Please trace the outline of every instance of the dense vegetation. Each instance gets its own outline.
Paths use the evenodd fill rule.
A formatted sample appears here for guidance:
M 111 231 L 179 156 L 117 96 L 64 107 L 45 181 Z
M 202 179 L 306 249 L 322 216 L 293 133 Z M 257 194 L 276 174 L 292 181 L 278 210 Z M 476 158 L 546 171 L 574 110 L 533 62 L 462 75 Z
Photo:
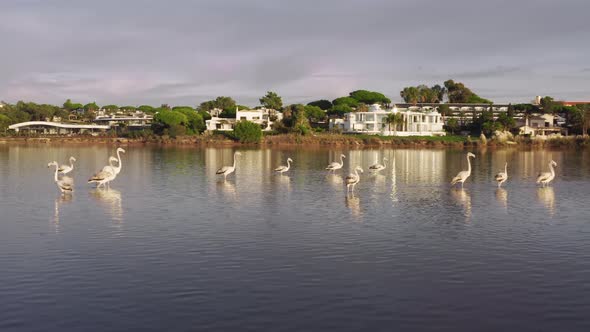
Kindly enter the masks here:
M 260 125 L 249 121 L 238 121 L 235 126 L 234 131 L 234 135 L 236 139 L 243 143 L 257 143 L 261 141 L 262 135 L 262 131 Z
M 479 96 L 473 92 L 462 83 L 451 80 L 444 81 L 444 86 L 436 85 L 429 87 L 425 85 L 422 85 L 406 87 L 399 93 L 406 103 L 410 103 L 414 104 L 419 103 L 442 103 L 446 95 L 449 103 L 477 103 L 490 104 L 493 102 Z
M 452 134 L 466 131 L 474 135 L 482 133 L 489 135 L 497 130 L 516 131 L 515 114 L 528 117 L 538 113 L 558 114 L 565 117 L 567 126 L 571 134 L 587 133 L 590 126 L 590 105 L 564 106 L 548 96 L 541 98 L 539 105 L 527 104 L 510 105 L 507 112 L 494 115 L 491 110 L 492 102 L 477 95 L 462 83 L 448 80 L 442 85 L 437 84 L 430 87 L 423 85 L 406 87 L 399 93 L 405 102 L 413 104 L 422 103 L 439 103 L 438 109 L 444 118 L 454 116 L 446 121 L 445 129 Z M 214 99 L 202 102 L 197 107 L 187 106 L 179 106 L 171 107 L 165 103 L 159 107 L 147 105 L 133 106 L 120 106 L 112 104 L 100 106 L 95 102 L 83 104 L 68 99 L 60 106 L 19 101 L 15 104 L 2 104 L 0 111 L 0 133 L 5 132 L 8 126 L 15 123 L 27 121 L 92 121 L 100 109 L 108 113 L 140 111 L 155 115 L 150 133 L 173 136 L 196 135 L 206 131 L 205 121 L 211 118 L 210 112 L 216 109 L 222 118 L 235 118 L 236 110 L 249 109 L 249 107 L 237 104 L 235 100 L 228 96 L 219 96 Z M 269 91 L 259 99 L 261 107 L 274 110 L 269 113 L 273 126 L 273 132 L 304 135 L 327 129 L 326 120 L 330 117 L 340 117 L 350 112 L 367 111 L 372 104 L 379 104 L 385 107 L 389 107 L 392 101 L 382 93 L 368 90 L 356 90 L 332 100 L 322 99 L 303 104 L 283 105 L 282 97 L 275 92 Z M 445 100 L 449 103 L 476 103 L 489 105 L 490 110 L 476 114 L 466 113 L 453 114 Z M 392 114 L 385 123 L 389 130 L 398 130 L 401 124 L 401 118 Z M 282 120 L 278 121 L 278 112 L 282 113 Z

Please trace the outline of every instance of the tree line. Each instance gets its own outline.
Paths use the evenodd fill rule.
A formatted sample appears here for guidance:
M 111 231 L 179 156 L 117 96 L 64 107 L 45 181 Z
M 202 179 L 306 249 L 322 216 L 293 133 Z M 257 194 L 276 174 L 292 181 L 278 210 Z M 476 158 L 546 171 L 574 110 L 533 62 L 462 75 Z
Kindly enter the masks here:
M 219 118 L 235 118 L 237 110 L 251 108 L 237 103 L 230 96 L 219 96 L 214 99 L 202 102 L 197 107 L 185 106 L 170 107 L 167 103 L 157 107 L 148 105 L 132 106 L 105 105 L 101 107 L 95 102 L 83 104 L 66 100 L 61 107 L 52 105 L 20 101 L 13 105 L 4 103 L 0 111 L 0 129 L 3 133 L 10 124 L 28 121 L 41 121 L 55 117 L 66 119 L 73 113 L 82 120 L 92 121 L 100 108 L 109 112 L 138 110 L 150 114 L 155 114 L 151 130 L 154 134 L 175 136 L 201 134 L 206 128 L 205 121 L 211 118 L 210 112 L 215 109 L 220 110 Z M 281 133 L 290 133 L 307 134 L 314 130 L 314 124 L 325 122 L 328 117 L 340 117 L 349 112 L 367 111 L 370 104 L 379 104 L 387 108 L 392 102 L 383 93 L 366 90 L 355 90 L 346 95 L 332 100 L 322 99 L 303 104 L 284 105 L 281 97 L 275 92 L 269 91 L 259 99 L 261 107 L 274 110 L 283 114 L 282 120 L 278 121 L 275 113 L 271 112 L 272 130 Z M 590 105 L 563 106 L 547 95 L 541 99 L 540 105 L 526 104 L 510 105 L 507 113 L 501 114 L 495 120 L 491 112 L 484 112 L 478 115 L 474 113 L 469 125 L 454 118 L 448 119 L 447 130 L 454 132 L 461 130 L 490 133 L 496 130 L 514 130 L 516 125 L 514 114 L 518 112 L 529 116 L 535 113 L 558 113 L 564 115 L 573 133 L 586 133 L 590 124 Z M 449 106 L 443 102 L 446 98 L 449 103 L 480 103 L 493 105 L 491 101 L 480 97 L 462 83 L 447 79 L 442 85 L 406 87 L 400 92 L 400 96 L 408 103 L 441 103 L 438 107 L 443 117 L 451 115 Z M 401 126 L 401 120 L 392 115 L 386 119 L 386 125 L 395 130 Z M 461 118 L 467 116 L 461 113 Z
M 443 86 L 437 84 L 431 87 L 422 84 L 422 85 L 406 87 L 400 92 L 400 95 L 405 102 L 413 104 L 422 103 L 443 103 L 445 97 L 447 97 L 449 103 L 470 103 L 491 104 L 493 101 L 480 97 L 462 83 L 449 79 L 443 83 Z

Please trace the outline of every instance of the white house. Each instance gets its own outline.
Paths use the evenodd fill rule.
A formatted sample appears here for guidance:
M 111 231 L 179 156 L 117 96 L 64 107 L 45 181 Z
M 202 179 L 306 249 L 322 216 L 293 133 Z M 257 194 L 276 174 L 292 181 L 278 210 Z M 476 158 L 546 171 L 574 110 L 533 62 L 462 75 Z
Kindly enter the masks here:
M 227 118 L 213 117 L 210 119 L 205 121 L 206 123 L 206 127 L 208 131 L 232 131 L 235 125 L 236 121 L 234 118 Z
M 521 119 L 517 122 L 520 135 L 542 136 L 546 136 L 554 134 L 561 134 L 562 132 L 566 133 L 565 128 L 559 126 L 557 121 L 565 120 L 563 118 L 549 114 L 535 114 L 527 118 Z
M 280 121 L 282 118 L 282 113 L 276 111 L 272 109 L 260 108 L 260 109 L 236 110 L 236 114 L 235 119 L 227 118 L 212 117 L 211 119 L 206 121 L 207 130 L 211 130 L 232 131 L 237 121 L 249 121 L 261 125 L 263 131 L 269 131 L 274 121 Z
M 374 104 L 369 107 L 369 112 L 353 112 L 345 114 L 344 119 L 332 119 L 330 122 L 330 129 L 339 128 L 344 133 L 361 133 L 388 136 L 442 136 L 447 135 L 443 129 L 443 122 L 440 114 L 433 108 L 428 108 L 414 109 L 393 107 L 392 109 L 382 109 L 379 104 Z M 401 114 L 403 124 L 397 126 L 397 131 L 394 124 L 390 126 L 385 119 L 391 114 Z

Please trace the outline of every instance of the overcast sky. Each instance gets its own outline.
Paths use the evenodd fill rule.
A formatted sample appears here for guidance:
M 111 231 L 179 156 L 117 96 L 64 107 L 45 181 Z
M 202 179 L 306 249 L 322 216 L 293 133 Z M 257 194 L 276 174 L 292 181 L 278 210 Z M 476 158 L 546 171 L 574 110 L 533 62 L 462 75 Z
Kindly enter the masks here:
M 333 99 L 356 89 L 368 89 L 383 92 L 394 101 L 400 101 L 399 92 L 404 86 L 441 83 L 448 78 L 463 82 L 481 96 L 497 102 L 528 102 L 536 95 L 550 95 L 562 100 L 590 100 L 590 1 L 586 0 L 281 0 L 70 0 L 1 0 L 0 5 L 0 99 L 9 102 L 20 100 L 61 104 L 67 98 L 83 103 L 94 101 L 99 103 L 195 105 L 219 95 L 231 96 L 242 104 L 254 106 L 268 89 L 278 92 L 286 103 L 306 102 L 321 98 Z

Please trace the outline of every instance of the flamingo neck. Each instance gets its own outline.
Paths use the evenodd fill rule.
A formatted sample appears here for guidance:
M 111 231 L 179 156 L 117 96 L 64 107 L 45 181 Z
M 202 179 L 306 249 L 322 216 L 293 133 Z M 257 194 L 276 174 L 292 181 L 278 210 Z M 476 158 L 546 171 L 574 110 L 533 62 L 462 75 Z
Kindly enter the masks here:
M 117 150 L 118 166 L 116 167 L 117 171 L 117 172 L 121 172 L 120 171 L 122 167 L 122 160 L 120 156 L 120 152 L 121 151 Z
M 55 182 L 58 182 L 58 165 L 56 163 L 55 167 L 55 169 L 54 178 Z
M 507 163 L 505 163 L 505 172 L 503 173 L 507 174 Z
M 74 167 L 74 163 L 72 159 L 70 159 L 70 164 L 72 171 Z
M 343 156 L 341 154 L 340 158 L 341 162 L 340 164 L 342 168 L 343 165 Z
M 236 161 L 237 157 L 236 159 L 236 154 L 234 154 L 233 167 L 234 169 L 236 166 Z
M 290 162 L 292 161 L 288 160 L 287 161 L 287 169 L 291 168 L 290 167 Z
M 553 177 L 555 176 L 554 167 L 553 168 L 553 163 L 549 163 L 549 166 L 551 174 Z
M 471 157 L 467 156 L 468 165 L 468 169 L 467 171 L 469 175 L 471 173 L 471 169 L 470 158 Z

